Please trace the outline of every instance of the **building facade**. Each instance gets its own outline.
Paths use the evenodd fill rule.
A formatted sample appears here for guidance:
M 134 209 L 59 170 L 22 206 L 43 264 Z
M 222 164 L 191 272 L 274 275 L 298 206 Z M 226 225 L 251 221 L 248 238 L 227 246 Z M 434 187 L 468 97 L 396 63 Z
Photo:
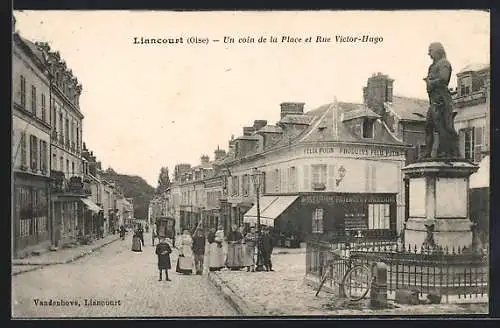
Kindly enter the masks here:
M 461 156 L 475 163 L 479 163 L 484 157 L 489 154 L 490 147 L 489 142 L 489 118 L 490 112 L 489 91 L 490 65 L 469 65 L 461 70 L 457 75 L 457 87 L 454 99 L 455 110 L 457 113 L 454 120 L 455 128 L 459 134 Z
M 474 228 L 479 241 L 485 245 L 489 245 L 490 208 L 489 204 L 490 196 L 490 124 L 491 107 L 490 100 L 490 64 L 473 64 L 465 67 L 457 74 L 457 87 L 454 99 L 455 110 L 457 114 L 454 119 L 455 127 L 459 135 L 460 149 L 461 155 L 465 158 L 479 166 L 479 170 L 470 176 L 469 185 L 469 198 L 470 218 L 475 224 Z
M 17 32 L 13 34 L 12 63 L 13 67 L 12 128 L 12 142 L 13 204 L 12 227 L 13 253 L 15 257 L 25 256 L 35 249 L 50 247 L 52 234 L 54 230 L 53 222 L 50 221 L 50 200 L 51 192 L 49 155 L 50 151 L 50 115 L 49 111 L 50 77 L 45 71 L 43 60 L 36 52 L 34 45 L 29 41 L 22 38 Z
M 211 162 L 209 156 L 203 154 L 199 165 L 193 167 L 189 164 L 183 163 L 176 165 L 172 184 L 167 193 L 166 199 L 167 203 L 167 212 L 176 219 L 176 232 L 179 233 L 186 229 L 192 231 L 200 224 L 203 229 L 207 230 L 224 224 L 223 215 L 221 215 L 221 199 L 223 198 L 224 182 L 223 176 L 216 164 L 225 157 L 226 152 L 218 148 L 214 153 L 214 160 Z
M 51 176 L 57 181 L 57 187 L 53 190 L 51 202 L 52 208 L 52 214 L 56 227 L 53 239 L 55 243 L 62 245 L 75 242 L 84 230 L 82 214 L 88 207 L 82 199 L 88 197 L 91 191 L 83 188 L 84 175 L 82 165 L 82 122 L 84 117 L 80 110 L 79 99 L 83 88 L 57 51 L 52 51 L 46 42 L 32 43 L 33 50 L 42 58 L 50 77 L 49 100 L 49 112 L 51 126 L 50 163 Z
M 359 230 L 374 234 L 396 234 L 402 226 L 404 204 L 403 185 L 401 170 L 404 165 L 407 146 L 393 137 L 379 115 L 362 104 L 335 102 L 304 113 L 304 103 L 281 103 L 281 120 L 275 125 L 269 125 L 263 120 L 256 120 L 253 126 L 243 128 L 243 136 L 230 141 L 230 154 L 221 165 L 227 170 L 226 181 L 228 188 L 227 209 L 230 225 L 256 224 L 256 191 L 252 181 L 254 167 L 262 174 L 260 189 L 260 212 L 261 224 L 273 226 L 276 232 L 303 240 L 311 233 L 325 234 L 338 231 Z

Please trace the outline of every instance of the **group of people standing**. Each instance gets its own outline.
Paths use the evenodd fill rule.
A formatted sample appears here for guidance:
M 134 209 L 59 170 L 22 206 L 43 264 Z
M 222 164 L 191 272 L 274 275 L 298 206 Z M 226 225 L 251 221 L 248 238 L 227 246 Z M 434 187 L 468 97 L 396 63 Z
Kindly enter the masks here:
M 274 271 L 272 267 L 271 256 L 274 244 L 269 229 L 264 229 L 260 235 L 253 226 L 247 233 L 244 227 L 233 226 L 226 239 L 222 226 L 219 226 L 217 230 L 212 228 L 206 237 L 202 229 L 196 229 L 192 237 L 189 230 L 184 230 L 182 235 L 178 238 L 176 243 L 161 236 L 154 252 L 158 258 L 159 279 L 161 282 L 165 271 L 165 280 L 170 281 L 167 271 L 171 269 L 170 255 L 174 247 L 179 251 L 175 271 L 180 274 L 189 275 L 193 274 L 202 275 L 204 266 L 204 256 L 208 254 L 208 266 L 210 271 L 218 271 L 226 267 L 231 270 L 238 270 L 245 269 L 249 272 L 256 272 L 256 265 L 261 264 L 265 271 Z M 144 230 L 140 228 L 134 231 L 132 246 L 132 251 L 141 252 L 144 245 Z M 227 243 L 227 254 L 225 254 L 223 244 L 225 239 Z M 258 248 L 261 252 L 256 252 Z
M 218 271 L 225 267 L 231 270 L 240 270 L 245 268 L 250 272 L 254 272 L 257 264 L 262 264 L 265 271 L 274 271 L 272 268 L 271 256 L 274 245 L 273 239 L 268 228 L 263 229 L 263 233 L 259 235 L 254 227 L 250 227 L 250 231 L 246 232 L 243 226 L 239 228 L 234 225 L 226 238 L 227 242 L 227 255 L 224 259 L 224 254 L 222 246 L 224 238 L 224 233 L 221 226 L 217 231 L 212 230 L 209 234 L 207 239 L 210 246 L 209 259 L 209 271 Z M 260 254 L 255 253 L 260 248 Z

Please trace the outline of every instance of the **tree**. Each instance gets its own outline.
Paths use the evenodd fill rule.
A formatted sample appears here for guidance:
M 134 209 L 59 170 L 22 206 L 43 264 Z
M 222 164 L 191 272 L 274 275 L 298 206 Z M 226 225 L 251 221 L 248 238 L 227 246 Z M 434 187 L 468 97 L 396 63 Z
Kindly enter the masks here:
M 170 186 L 171 184 L 169 176 L 169 172 L 168 167 L 162 167 L 159 174 L 157 190 L 158 193 L 162 193 L 166 191 Z

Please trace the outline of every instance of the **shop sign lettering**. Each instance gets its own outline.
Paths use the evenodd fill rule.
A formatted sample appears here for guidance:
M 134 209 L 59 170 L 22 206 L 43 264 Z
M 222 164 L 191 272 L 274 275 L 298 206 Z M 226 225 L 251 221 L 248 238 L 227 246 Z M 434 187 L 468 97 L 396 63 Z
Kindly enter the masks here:
M 313 155 L 334 154 L 347 155 L 364 156 L 387 157 L 395 157 L 404 155 L 404 153 L 398 150 L 384 148 L 378 147 L 341 147 L 308 147 L 304 148 L 304 155 Z
M 301 198 L 301 202 L 305 204 L 316 204 L 349 203 L 394 203 L 395 201 L 394 196 L 388 195 L 361 194 L 357 195 L 342 195 L 303 195 Z

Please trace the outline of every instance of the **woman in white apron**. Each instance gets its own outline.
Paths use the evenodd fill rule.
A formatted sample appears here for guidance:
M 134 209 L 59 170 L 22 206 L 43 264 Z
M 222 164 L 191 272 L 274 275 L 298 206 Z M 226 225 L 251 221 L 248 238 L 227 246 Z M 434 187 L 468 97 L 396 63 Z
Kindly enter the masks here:
M 209 256 L 208 260 L 209 264 L 209 271 L 217 271 L 221 270 L 224 266 L 224 254 L 223 249 L 224 231 L 221 225 L 218 230 L 212 229 L 207 238 L 209 245 Z
M 184 230 L 184 232 L 179 241 L 178 250 L 179 255 L 177 263 L 176 272 L 183 274 L 188 274 L 186 275 L 192 274 L 193 270 L 194 257 L 192 252 L 192 248 L 193 242 L 192 238 L 190 235 L 188 230 Z

